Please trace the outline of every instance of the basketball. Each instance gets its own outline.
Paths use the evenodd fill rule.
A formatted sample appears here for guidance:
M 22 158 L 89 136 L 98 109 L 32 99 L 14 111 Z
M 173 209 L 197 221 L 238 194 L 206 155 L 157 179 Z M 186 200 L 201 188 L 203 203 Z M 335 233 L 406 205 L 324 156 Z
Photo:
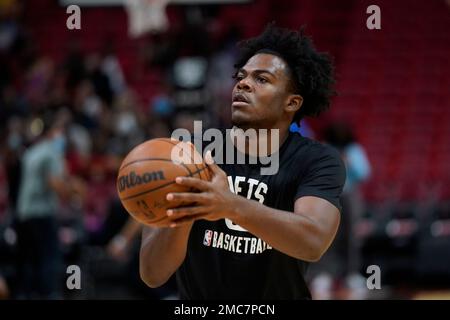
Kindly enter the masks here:
M 124 207 L 131 216 L 141 223 L 151 226 L 157 226 L 163 224 L 167 218 L 166 210 L 170 208 L 170 204 L 166 199 L 167 194 L 173 192 L 191 192 L 190 188 L 180 185 L 175 182 L 176 177 L 182 176 L 193 177 L 209 181 L 211 177 L 207 166 L 193 145 L 168 138 L 159 138 L 146 141 L 132 149 L 124 159 L 119 169 L 116 186 L 119 197 Z

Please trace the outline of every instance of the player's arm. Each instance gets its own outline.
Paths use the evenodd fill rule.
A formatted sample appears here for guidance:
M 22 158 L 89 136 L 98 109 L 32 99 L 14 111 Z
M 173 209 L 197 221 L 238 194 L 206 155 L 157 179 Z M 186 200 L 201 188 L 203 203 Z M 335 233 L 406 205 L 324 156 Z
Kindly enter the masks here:
M 140 253 L 140 275 L 142 279 L 148 286 L 153 288 L 158 287 L 164 284 L 179 267 L 183 262 L 186 255 L 187 245 L 189 234 L 193 223 L 187 223 L 177 228 L 163 228 L 144 226 L 142 233 L 142 241 Z
M 233 212 L 230 217 L 233 221 L 265 241 L 276 249 L 290 256 L 307 261 L 317 261 L 323 255 L 330 245 L 335 236 L 339 224 L 340 216 L 339 210 L 333 205 L 326 200 L 316 197 L 308 196 L 296 199 L 294 213 L 290 212 L 274 209 L 253 201 L 240 197 L 236 201 L 236 212 Z
M 201 193 L 176 193 L 168 195 L 168 201 L 184 201 L 197 203 L 196 207 L 185 207 L 168 210 L 169 217 L 173 222 L 173 226 L 180 226 L 198 219 L 215 220 L 228 218 L 262 239 L 276 249 L 290 256 L 307 261 L 317 261 L 328 248 L 336 233 L 340 218 L 339 210 L 332 204 L 326 200 L 313 196 L 303 196 L 298 198 L 295 203 L 294 212 L 289 212 L 271 208 L 259 203 L 234 194 L 229 190 L 226 175 L 216 164 L 211 164 L 210 167 L 214 175 L 213 180 L 209 182 L 193 178 L 176 178 L 178 183 L 198 189 Z

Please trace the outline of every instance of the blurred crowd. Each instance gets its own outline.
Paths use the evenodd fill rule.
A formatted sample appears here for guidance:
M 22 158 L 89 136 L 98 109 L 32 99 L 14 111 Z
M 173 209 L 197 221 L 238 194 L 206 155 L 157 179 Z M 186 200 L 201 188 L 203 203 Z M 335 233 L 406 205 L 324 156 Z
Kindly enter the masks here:
M 172 281 L 160 290 L 150 290 L 139 280 L 138 259 L 140 225 L 130 220 L 117 198 L 115 187 L 116 174 L 122 158 L 135 146 L 147 139 L 170 136 L 171 129 L 183 127 L 191 129 L 193 120 L 202 120 L 210 126 L 222 126 L 228 123 L 228 102 L 233 83 L 231 78 L 235 43 L 239 35 L 232 27 L 218 47 L 212 49 L 206 31 L 194 14 L 186 18 L 186 24 L 178 31 L 160 35 L 150 35 L 144 39 L 134 75 L 150 71 L 160 75 L 161 90 L 149 100 L 142 99 L 128 83 L 111 40 L 107 38 L 94 52 L 85 52 L 76 39 L 62 46 L 66 56 L 60 61 L 43 54 L 23 22 L 24 4 L 18 1 L 5 1 L 0 10 L 0 164 L 0 295 L 21 299 L 37 298 L 46 299 L 60 298 L 77 294 L 63 289 L 65 267 L 71 264 L 82 265 L 82 270 L 89 270 L 82 283 L 91 290 L 83 290 L 82 298 L 107 297 L 129 297 L 158 298 L 171 297 L 175 292 Z M 96 280 L 106 285 L 95 285 Z

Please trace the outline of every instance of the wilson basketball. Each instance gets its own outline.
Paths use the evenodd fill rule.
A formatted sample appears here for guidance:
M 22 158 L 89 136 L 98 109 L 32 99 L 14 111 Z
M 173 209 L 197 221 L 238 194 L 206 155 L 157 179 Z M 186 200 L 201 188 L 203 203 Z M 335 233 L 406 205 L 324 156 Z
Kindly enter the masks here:
M 124 159 L 119 170 L 116 185 L 119 197 L 123 205 L 130 215 L 143 224 L 155 226 L 162 224 L 167 217 L 166 210 L 170 208 L 170 204 L 166 199 L 166 195 L 171 192 L 187 192 L 191 190 L 176 183 L 175 178 L 181 176 L 189 176 L 207 180 L 211 178 L 209 171 L 201 156 L 195 149 L 194 145 L 167 138 L 159 138 L 147 141 L 135 147 Z

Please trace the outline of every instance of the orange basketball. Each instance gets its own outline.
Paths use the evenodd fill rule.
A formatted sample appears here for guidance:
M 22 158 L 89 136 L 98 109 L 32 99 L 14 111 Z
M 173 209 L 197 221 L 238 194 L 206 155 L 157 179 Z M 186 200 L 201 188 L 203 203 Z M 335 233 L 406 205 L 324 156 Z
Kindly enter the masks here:
M 119 197 L 123 205 L 130 215 L 143 224 L 155 226 L 162 224 L 167 217 L 166 210 L 171 207 L 166 199 L 166 195 L 171 192 L 186 192 L 191 190 L 176 183 L 175 178 L 179 176 L 189 176 L 207 180 L 211 178 L 208 168 L 201 156 L 195 149 L 193 145 L 168 138 L 160 138 L 147 141 L 135 147 L 124 159 L 119 170 L 116 185 Z

